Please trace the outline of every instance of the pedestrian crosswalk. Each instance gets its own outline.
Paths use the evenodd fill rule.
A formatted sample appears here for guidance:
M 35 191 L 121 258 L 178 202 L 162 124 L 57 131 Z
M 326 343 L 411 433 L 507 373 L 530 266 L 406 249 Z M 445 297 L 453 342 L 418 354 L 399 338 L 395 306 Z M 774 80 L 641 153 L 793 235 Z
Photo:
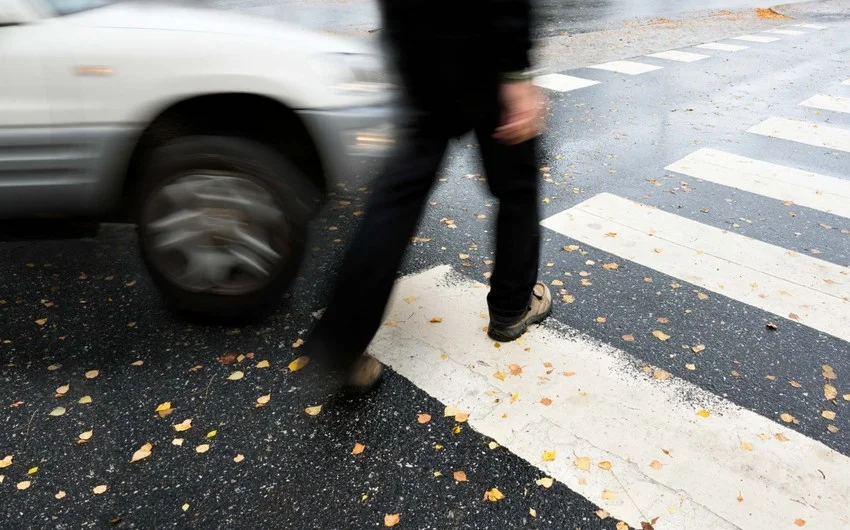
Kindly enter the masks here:
M 800 105 L 830 111 L 845 113 L 850 113 L 850 97 L 832 96 L 818 94 L 800 103 Z
M 606 63 L 588 66 L 590 68 L 602 70 L 606 70 L 617 73 L 621 73 L 631 75 L 638 75 L 662 69 L 662 67 L 633 61 L 612 61 Z
M 648 57 L 651 57 L 668 60 L 687 63 L 694 62 L 709 58 L 711 56 L 675 50 L 671 50 L 652 54 L 649 54 Z
M 824 148 L 850 152 L 850 129 L 847 129 L 780 117 L 772 117 L 750 128 L 747 132 Z
M 741 45 L 728 44 L 724 43 L 712 42 L 714 43 L 708 43 L 702 44 L 695 46 L 696 48 L 712 50 L 718 51 L 735 52 L 745 50 L 750 48 L 749 46 Z

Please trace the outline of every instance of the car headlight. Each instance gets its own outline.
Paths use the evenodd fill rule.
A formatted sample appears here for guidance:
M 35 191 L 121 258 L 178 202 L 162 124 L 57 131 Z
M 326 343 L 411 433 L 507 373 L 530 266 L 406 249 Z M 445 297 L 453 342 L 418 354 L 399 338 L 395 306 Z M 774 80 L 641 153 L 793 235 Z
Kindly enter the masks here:
M 381 57 L 376 55 L 348 53 L 325 54 L 315 61 L 314 68 L 327 82 L 332 89 L 345 92 L 352 92 L 373 93 L 387 90 L 392 87 Z

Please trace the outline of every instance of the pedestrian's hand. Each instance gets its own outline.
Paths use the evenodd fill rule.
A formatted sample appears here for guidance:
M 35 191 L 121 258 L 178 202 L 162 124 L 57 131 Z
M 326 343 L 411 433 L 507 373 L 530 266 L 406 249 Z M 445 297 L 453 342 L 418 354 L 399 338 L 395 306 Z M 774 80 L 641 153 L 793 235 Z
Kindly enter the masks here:
M 503 83 L 500 88 L 500 97 L 502 112 L 500 123 L 493 134 L 493 138 L 502 143 L 509 145 L 519 144 L 537 136 L 543 131 L 544 121 L 545 99 L 536 86 L 530 81 Z

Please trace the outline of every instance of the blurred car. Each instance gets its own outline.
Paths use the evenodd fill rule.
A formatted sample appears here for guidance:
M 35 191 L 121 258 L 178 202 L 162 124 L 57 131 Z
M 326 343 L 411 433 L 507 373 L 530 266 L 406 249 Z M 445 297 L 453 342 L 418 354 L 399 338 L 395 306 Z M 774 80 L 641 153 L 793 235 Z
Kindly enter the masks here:
M 277 299 L 294 278 L 303 257 L 307 224 L 329 187 L 363 170 L 357 159 L 381 157 L 394 141 L 391 132 L 393 105 L 379 54 L 364 44 L 267 20 L 220 11 L 160 4 L 93 0 L 0 0 L 0 217 L 8 219 L 49 215 L 137 222 L 141 254 L 156 285 L 180 310 L 217 315 L 242 314 Z

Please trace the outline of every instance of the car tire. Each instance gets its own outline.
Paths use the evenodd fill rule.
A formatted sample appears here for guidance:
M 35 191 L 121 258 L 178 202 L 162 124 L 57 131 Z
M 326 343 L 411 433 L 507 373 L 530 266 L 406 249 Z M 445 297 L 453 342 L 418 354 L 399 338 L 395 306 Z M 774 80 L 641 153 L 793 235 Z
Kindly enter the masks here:
M 296 276 L 305 252 L 307 226 L 311 205 L 316 201 L 317 193 L 298 169 L 281 153 L 259 142 L 243 138 L 220 136 L 192 136 L 176 140 L 153 150 L 147 158 L 136 197 L 139 246 L 143 260 L 154 282 L 168 302 L 179 311 L 210 319 L 232 319 L 255 315 L 277 302 Z

